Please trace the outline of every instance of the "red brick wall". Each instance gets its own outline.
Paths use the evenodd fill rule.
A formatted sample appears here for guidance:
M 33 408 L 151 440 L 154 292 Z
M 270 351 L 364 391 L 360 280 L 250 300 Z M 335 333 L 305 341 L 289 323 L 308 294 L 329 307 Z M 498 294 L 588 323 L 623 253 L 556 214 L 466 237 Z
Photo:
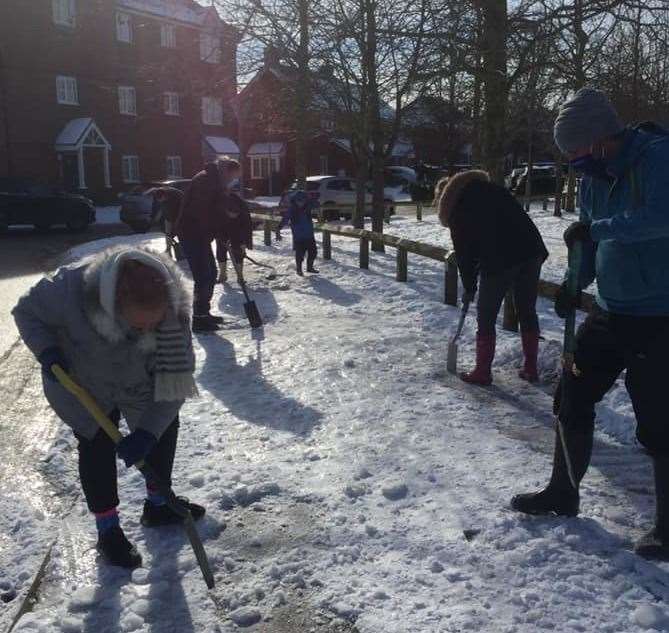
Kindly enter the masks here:
M 1 0 L 0 5 L 0 78 L 4 83 L 10 134 L 10 150 L 15 175 L 55 184 L 59 181 L 58 160 L 54 145 L 58 134 L 71 119 L 91 116 L 112 146 L 110 163 L 113 192 L 126 188 L 121 179 L 121 157 L 126 154 L 139 155 L 142 180 L 166 178 L 166 155 L 181 155 L 184 176 L 191 175 L 202 168 L 202 138 L 206 135 L 237 137 L 237 126 L 230 103 L 236 91 L 235 39 L 228 37 L 220 66 L 200 61 L 199 31 L 186 25 L 177 26 L 177 50 L 160 47 L 160 20 L 149 16 L 133 16 L 133 44 L 116 41 L 115 0 L 78 0 L 77 28 L 70 29 L 53 25 L 51 0 Z M 212 127 L 202 125 L 201 95 L 221 96 L 224 101 L 224 125 Z M 56 99 L 56 78 L 58 74 L 77 77 L 79 106 L 59 105 Z M 130 85 L 136 88 L 138 116 L 134 117 L 119 114 L 118 85 Z M 181 116 L 174 117 L 163 114 L 163 93 L 166 89 L 181 93 Z M 0 175 L 7 175 L 7 144 L 3 138 L 2 111 L 0 106 Z M 111 191 L 88 191 L 99 196 Z

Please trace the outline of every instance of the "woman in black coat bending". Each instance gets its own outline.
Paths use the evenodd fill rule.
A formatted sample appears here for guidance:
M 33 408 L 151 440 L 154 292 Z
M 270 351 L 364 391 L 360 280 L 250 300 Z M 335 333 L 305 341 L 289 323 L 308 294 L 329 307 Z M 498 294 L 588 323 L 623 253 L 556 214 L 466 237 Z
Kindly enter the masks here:
M 439 198 L 439 217 L 442 224 L 450 229 L 458 266 L 467 299 L 471 301 L 479 288 L 477 307 L 478 326 L 476 352 L 476 367 L 472 372 L 460 374 L 464 381 L 479 385 L 488 385 L 492 383 L 491 367 L 495 352 L 496 340 L 495 324 L 503 300 L 508 290 L 512 290 L 521 329 L 524 363 L 519 375 L 528 382 L 538 381 L 537 363 L 539 332 L 536 304 L 541 267 L 548 254 L 537 228 L 512 195 L 504 188 L 491 182 L 485 171 L 471 170 L 456 175 L 436 185 Z

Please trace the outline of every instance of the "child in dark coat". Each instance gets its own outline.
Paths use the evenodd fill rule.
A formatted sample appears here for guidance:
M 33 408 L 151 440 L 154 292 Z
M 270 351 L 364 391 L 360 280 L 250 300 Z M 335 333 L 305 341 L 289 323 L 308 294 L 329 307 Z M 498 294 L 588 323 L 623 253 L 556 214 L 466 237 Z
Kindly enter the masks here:
M 298 190 L 291 196 L 287 213 L 283 218 L 278 230 L 290 223 L 293 239 L 293 248 L 295 252 L 296 271 L 299 276 L 303 276 L 302 266 L 305 255 L 307 255 L 307 272 L 312 273 L 320 272 L 313 267 L 317 254 L 317 247 L 315 239 L 312 216 L 312 211 L 315 205 L 303 190 Z
M 534 383 L 538 378 L 537 365 L 539 334 L 536 304 L 541 267 L 548 254 L 537 228 L 519 204 L 505 188 L 491 182 L 485 171 L 471 170 L 454 176 L 445 183 L 438 183 L 440 223 L 450 229 L 459 271 L 467 298 L 472 300 L 481 281 L 477 309 L 478 325 L 476 355 L 476 369 L 460 376 L 467 382 L 480 385 L 492 384 L 491 368 L 496 346 L 496 319 L 507 290 L 512 289 L 520 324 L 525 364 L 520 372 L 521 378 Z

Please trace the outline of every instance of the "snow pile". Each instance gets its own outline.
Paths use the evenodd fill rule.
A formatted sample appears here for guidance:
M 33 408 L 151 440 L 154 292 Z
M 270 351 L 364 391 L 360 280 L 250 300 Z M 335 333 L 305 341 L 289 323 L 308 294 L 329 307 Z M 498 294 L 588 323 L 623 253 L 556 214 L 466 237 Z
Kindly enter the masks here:
M 259 247 L 256 257 L 277 267 L 279 277 L 271 282 L 249 267 L 251 287 L 266 325 L 256 336 L 241 324 L 243 296 L 235 285 L 217 288 L 216 304 L 228 317 L 229 327 L 217 335 L 200 335 L 195 343 L 201 398 L 185 405 L 174 478 L 176 491 L 206 504 L 209 512 L 199 526 L 218 584 L 208 596 L 187 540 L 178 528 L 148 531 L 138 524 L 144 487 L 140 475 L 120 467 L 122 523 L 144 556 L 144 568 L 131 573 L 97 565 L 91 522 L 81 501 L 63 523 L 51 520 L 58 538 L 35 612 L 21 618 L 17 632 L 88 631 L 262 631 L 457 632 L 520 633 L 541 630 L 635 633 L 667 629 L 668 567 L 647 563 L 630 554 L 630 542 L 652 521 L 648 460 L 637 450 L 598 434 L 592 468 L 584 482 L 581 519 L 526 518 L 506 509 L 511 495 L 546 483 L 553 447 L 550 383 L 556 374 L 562 325 L 542 299 L 542 385 L 523 384 L 516 375 L 521 361 L 518 335 L 500 332 L 493 388 L 474 388 L 445 373 L 446 340 L 459 312 L 440 303 L 443 268 L 426 260 L 411 259 L 409 284 L 394 282 L 394 252 L 371 256 L 371 271 L 358 270 L 356 242 L 333 237 L 333 262 L 320 262 L 321 276 L 297 278 L 292 271 L 289 239 L 272 248 Z M 462 368 L 473 363 L 474 319 L 468 319 L 460 349 Z M 626 404 L 614 400 L 605 404 L 605 422 L 624 417 Z M 78 251 L 79 255 L 101 247 L 96 243 Z

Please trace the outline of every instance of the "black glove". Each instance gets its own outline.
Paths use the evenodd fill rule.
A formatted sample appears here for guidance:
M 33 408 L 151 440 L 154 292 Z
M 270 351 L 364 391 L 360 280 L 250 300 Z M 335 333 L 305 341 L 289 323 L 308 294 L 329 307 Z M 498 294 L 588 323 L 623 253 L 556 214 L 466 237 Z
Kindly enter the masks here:
M 576 242 L 584 242 L 591 241 L 590 228 L 590 224 L 579 221 L 575 221 L 565 231 L 563 237 L 568 248 L 572 248 Z
M 556 295 L 554 308 L 557 315 L 562 319 L 566 319 L 570 312 L 578 307 L 581 301 L 581 292 L 580 289 L 574 297 L 566 281 L 561 284 Z
M 38 362 L 41 364 L 43 373 L 47 379 L 53 382 L 58 382 L 58 380 L 51 368 L 54 364 L 59 366 L 67 373 L 69 370 L 69 364 L 62 351 L 58 346 L 53 346 L 42 351 L 38 358 Z
M 137 462 L 144 459 L 151 451 L 157 442 L 156 436 L 141 428 L 137 429 L 121 439 L 117 445 L 117 453 L 125 463 L 128 468 Z

